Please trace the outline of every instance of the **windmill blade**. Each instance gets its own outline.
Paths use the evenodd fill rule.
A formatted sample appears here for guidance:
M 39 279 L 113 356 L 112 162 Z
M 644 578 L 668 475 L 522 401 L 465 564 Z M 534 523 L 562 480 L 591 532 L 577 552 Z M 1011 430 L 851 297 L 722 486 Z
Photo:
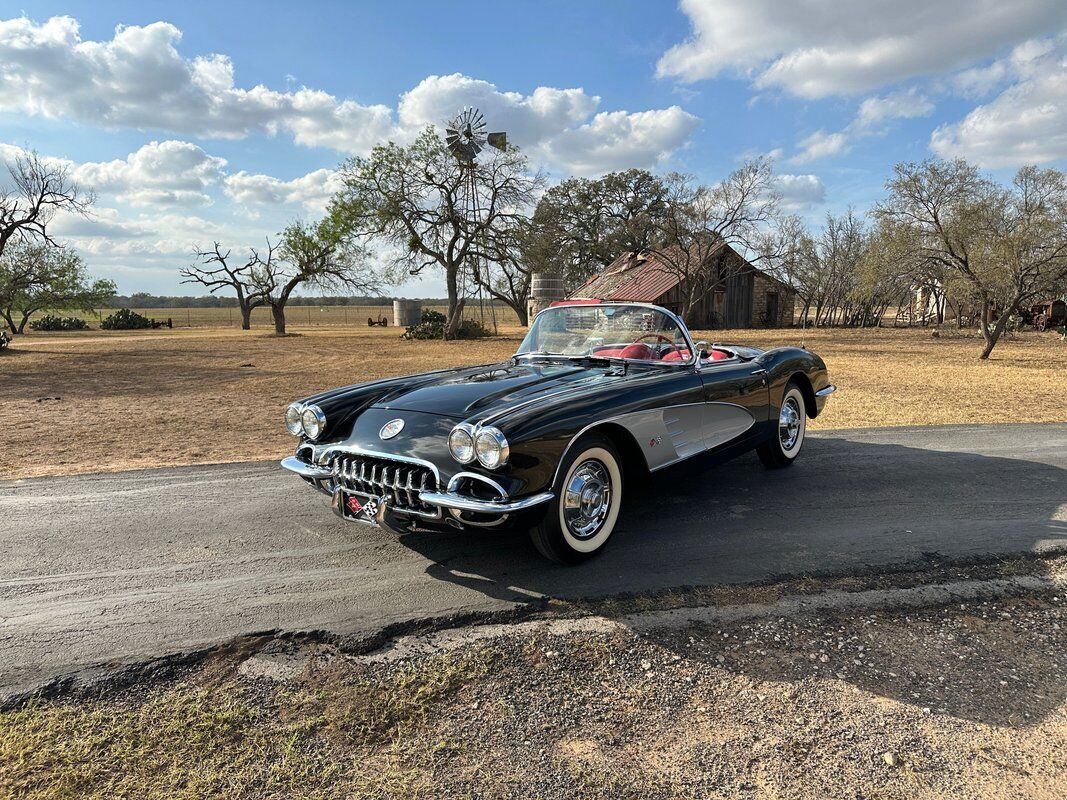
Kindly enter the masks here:
M 487 144 L 502 151 L 506 151 L 507 143 L 506 136 L 506 132 L 490 132 L 487 136 Z

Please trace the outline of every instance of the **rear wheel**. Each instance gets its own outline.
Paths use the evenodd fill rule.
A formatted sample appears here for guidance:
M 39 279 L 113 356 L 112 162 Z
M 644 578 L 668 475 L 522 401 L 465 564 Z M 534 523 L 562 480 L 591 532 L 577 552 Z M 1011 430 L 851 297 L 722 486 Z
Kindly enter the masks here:
M 757 454 L 764 465 L 770 468 L 781 468 L 791 465 L 800 454 L 806 431 L 806 415 L 803 395 L 797 383 L 791 380 L 785 390 L 775 432 L 769 439 L 757 448 Z
M 613 444 L 606 437 L 593 434 L 582 437 L 571 447 L 559 469 L 559 476 L 553 488 L 555 496 L 547 505 L 544 517 L 530 532 L 532 541 L 540 553 L 551 560 L 563 563 L 578 563 L 599 552 L 606 544 L 616 524 L 622 499 L 623 475 L 619 456 Z

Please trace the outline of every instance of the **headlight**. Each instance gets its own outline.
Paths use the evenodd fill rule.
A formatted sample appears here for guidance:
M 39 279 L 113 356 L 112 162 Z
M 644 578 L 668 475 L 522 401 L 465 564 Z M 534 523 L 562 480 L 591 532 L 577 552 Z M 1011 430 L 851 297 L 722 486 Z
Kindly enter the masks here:
M 285 421 L 287 429 L 292 435 L 296 436 L 300 435 L 303 429 L 301 416 L 303 409 L 302 404 L 295 402 L 287 407 L 285 413 Z
M 478 461 L 486 468 L 493 469 L 503 465 L 507 462 L 509 454 L 508 442 L 501 431 L 493 427 L 488 427 L 480 430 L 476 436 L 475 445 L 475 450 Z
M 453 428 L 448 438 L 448 447 L 453 458 L 461 464 L 467 464 L 475 460 L 475 452 L 472 427 L 464 422 Z
M 302 428 L 305 435 L 310 439 L 316 439 L 323 431 L 326 425 L 326 418 L 324 413 L 318 406 L 312 405 L 304 406 L 301 416 Z

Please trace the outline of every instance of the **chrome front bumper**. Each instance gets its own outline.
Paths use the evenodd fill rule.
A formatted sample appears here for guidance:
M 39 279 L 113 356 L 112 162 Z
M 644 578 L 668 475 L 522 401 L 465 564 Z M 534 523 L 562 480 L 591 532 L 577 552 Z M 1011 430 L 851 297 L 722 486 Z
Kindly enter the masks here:
M 464 495 L 451 491 L 440 492 L 434 491 L 421 491 L 418 496 L 422 502 L 452 511 L 496 515 L 510 514 L 540 505 L 554 498 L 554 492 L 543 492 L 523 498 L 513 499 L 504 496 L 496 500 L 485 500 Z M 326 481 L 335 478 L 331 467 L 310 464 L 291 455 L 280 462 L 282 467 L 309 481 Z M 455 485 L 450 483 L 450 489 Z
M 333 477 L 333 471 L 328 467 L 309 464 L 293 456 L 284 459 L 280 462 L 282 467 L 304 478 L 311 480 L 321 480 Z
M 424 502 L 447 509 L 466 512 L 490 514 L 507 514 L 527 509 L 549 501 L 555 496 L 552 492 L 544 492 L 515 500 L 505 499 L 490 501 L 470 497 L 451 492 L 420 492 L 420 499 Z

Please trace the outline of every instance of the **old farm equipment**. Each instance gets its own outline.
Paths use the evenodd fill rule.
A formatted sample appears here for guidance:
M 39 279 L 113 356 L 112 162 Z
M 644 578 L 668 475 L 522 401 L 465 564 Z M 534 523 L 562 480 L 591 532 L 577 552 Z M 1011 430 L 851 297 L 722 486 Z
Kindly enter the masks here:
M 1020 309 L 1020 314 L 1024 322 L 1033 325 L 1037 331 L 1043 331 L 1067 325 L 1067 301 L 1060 299 L 1048 299 Z

